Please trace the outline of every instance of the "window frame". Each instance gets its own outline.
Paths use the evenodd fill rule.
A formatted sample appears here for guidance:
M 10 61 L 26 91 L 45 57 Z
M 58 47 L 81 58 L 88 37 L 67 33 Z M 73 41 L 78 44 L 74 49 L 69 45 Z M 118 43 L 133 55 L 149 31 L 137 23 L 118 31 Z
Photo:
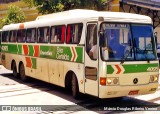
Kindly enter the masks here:
M 9 42 L 17 42 L 17 30 L 10 30 L 9 33 Z M 15 41 L 11 41 L 12 36 L 11 38 L 11 32 L 14 32 L 12 31 L 16 31 L 16 34 Z
M 1 42 L 5 42 L 9 42 L 9 33 L 11 31 L 2 31 L 1 34 L 2 32 L 1 41 Z M 7 39 L 4 41 L 3 40 L 3 33 L 6 32 L 7 32 L 7 35 L 8 39 Z
M 44 43 L 49 43 L 50 37 L 50 28 L 52 27 L 48 26 L 44 26 L 42 27 L 37 27 L 37 43 Z M 48 28 L 49 32 L 48 30 L 49 35 L 48 40 L 46 42 L 42 41 L 42 42 L 39 41 L 39 34 L 38 33 L 40 28 L 43 28 L 43 32 L 45 27 L 46 28 Z M 44 36 L 44 32 L 43 33 Z M 44 37 L 43 38 L 44 41 Z
M 35 43 L 37 42 L 37 28 L 27 28 L 26 31 L 26 43 Z M 28 29 L 34 30 L 33 29 L 35 30 L 35 37 L 33 42 L 32 41 L 28 42 L 30 41 L 27 41 L 27 35 Z M 31 39 L 32 37 L 32 32 L 31 34 Z
M 98 45 L 98 35 L 97 37 L 98 33 L 98 23 L 96 22 L 88 22 L 86 28 L 86 38 L 85 43 L 86 41 L 86 49 L 85 50 L 90 59 L 96 61 L 98 58 L 98 51 L 99 53 L 98 48 L 99 50 Z M 97 58 L 95 60 L 92 56 L 92 59 L 89 55 L 90 50 L 91 50 L 94 45 L 91 47 L 90 48 L 88 52 L 88 47 L 89 43 L 87 43 L 87 39 L 88 40 L 91 40 L 87 38 L 91 36 L 88 36 L 88 32 L 89 34 L 88 29 L 88 25 L 96 25 L 96 31 L 97 29 L 96 35 L 97 49 Z M 95 33 L 94 32 L 94 34 L 95 34 Z M 93 36 L 94 36 L 94 35 L 93 34 Z M 93 37 L 93 39 L 94 39 L 94 38 Z M 88 41 L 88 42 L 89 42 L 90 41 Z M 93 42 L 94 42 L 94 41 L 93 40 Z
M 64 44 L 65 40 L 66 40 L 66 25 L 64 24 L 63 25 L 55 25 L 50 27 L 50 42 L 51 44 Z M 52 29 L 53 27 L 61 27 L 61 29 L 62 29 L 62 27 L 65 27 L 65 30 L 64 30 L 64 38 L 62 42 L 62 36 L 61 36 L 61 41 L 60 42 L 52 42 Z M 54 33 L 54 38 L 56 33 Z M 61 30 L 61 33 L 62 33 L 62 30 Z M 62 34 L 61 35 L 62 35 Z
M 83 29 L 84 26 L 83 23 L 70 23 L 72 24 L 67 24 L 66 33 L 66 41 L 65 39 L 66 43 L 67 44 L 79 44 L 81 40 Z M 75 25 L 73 26 L 78 25 L 78 27 L 81 25 L 82 25 L 81 34 L 80 39 L 78 36 L 78 42 L 67 42 L 68 36 L 68 29 L 69 25 L 72 25 L 70 26 Z M 78 30 L 79 30 L 80 29 L 78 29 Z M 79 35 L 79 34 L 78 33 L 78 35 Z M 71 36 L 70 35 L 70 37 L 71 37 Z
M 25 43 L 26 41 L 26 33 L 26 29 L 21 29 L 17 30 L 17 42 L 20 43 Z M 24 30 L 25 30 L 24 33 L 24 38 L 25 40 L 23 41 L 19 41 L 18 36 L 18 32 L 23 30 Z
M 100 28 L 102 28 L 102 24 L 104 23 L 111 24 L 129 24 L 131 38 L 131 42 L 129 43 L 134 47 L 130 50 L 132 50 L 134 55 L 132 56 L 134 56 L 133 59 L 127 59 L 123 60 L 125 59 L 119 60 L 108 60 L 110 59 L 106 60 L 102 57 L 102 48 L 100 45 L 100 57 L 102 61 L 111 62 L 116 62 L 131 61 L 148 61 L 146 58 L 146 60 L 141 59 L 141 60 L 136 59 L 136 55 L 134 54 L 136 54 L 135 50 L 135 46 L 132 45 L 134 45 L 134 41 L 132 40 L 134 40 L 133 36 L 132 25 L 131 27 L 132 24 L 145 25 L 151 25 L 152 27 L 152 24 L 141 23 L 137 23 L 123 22 L 109 22 L 105 21 L 100 24 Z M 153 61 L 156 59 L 151 60 L 153 59 L 151 59 L 149 61 Z M 125 44 L 124 42 L 123 44 Z

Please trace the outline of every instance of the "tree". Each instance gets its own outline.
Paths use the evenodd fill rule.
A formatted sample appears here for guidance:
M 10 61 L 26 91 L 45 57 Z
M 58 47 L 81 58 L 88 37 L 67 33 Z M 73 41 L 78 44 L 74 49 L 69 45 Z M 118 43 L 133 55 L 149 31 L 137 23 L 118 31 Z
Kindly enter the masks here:
M 36 9 L 40 12 L 38 13 L 46 14 L 55 12 L 64 11 L 77 8 L 84 8 L 91 9 L 100 10 L 104 10 L 104 2 L 106 2 L 106 0 L 21 0 L 24 2 L 28 4 L 30 8 L 31 7 L 33 7 L 34 6 L 38 8 Z
M 53 13 L 54 12 L 63 11 L 63 7 L 65 7 L 61 4 L 61 0 L 21 0 L 26 3 L 27 3 L 29 7 L 36 7 L 39 13 L 46 14 Z
M 3 22 L 1 18 L 0 21 L 0 30 L 3 26 Z
M 20 23 L 25 21 L 25 17 L 26 19 L 24 12 L 21 10 L 22 9 L 14 5 L 11 5 L 9 6 L 8 7 L 7 15 L 2 19 L 3 25 L 5 25 L 13 23 Z

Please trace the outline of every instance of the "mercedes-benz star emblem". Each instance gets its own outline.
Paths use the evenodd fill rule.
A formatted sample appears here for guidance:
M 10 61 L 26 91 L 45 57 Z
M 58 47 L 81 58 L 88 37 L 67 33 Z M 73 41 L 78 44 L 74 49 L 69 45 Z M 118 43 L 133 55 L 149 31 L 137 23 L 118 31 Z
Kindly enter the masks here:
M 136 78 L 134 78 L 133 83 L 136 84 L 138 83 L 138 79 Z

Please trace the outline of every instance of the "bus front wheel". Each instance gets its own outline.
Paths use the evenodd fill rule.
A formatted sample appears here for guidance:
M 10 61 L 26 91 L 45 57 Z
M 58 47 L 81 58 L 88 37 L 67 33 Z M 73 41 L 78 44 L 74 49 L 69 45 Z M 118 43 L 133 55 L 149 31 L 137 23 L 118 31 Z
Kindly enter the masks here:
M 26 78 L 24 65 L 22 62 L 19 67 L 19 73 L 22 81 L 26 82 L 27 80 L 27 76 Z
M 72 94 L 75 99 L 79 97 L 79 88 L 77 79 L 75 74 L 73 72 L 72 79 Z

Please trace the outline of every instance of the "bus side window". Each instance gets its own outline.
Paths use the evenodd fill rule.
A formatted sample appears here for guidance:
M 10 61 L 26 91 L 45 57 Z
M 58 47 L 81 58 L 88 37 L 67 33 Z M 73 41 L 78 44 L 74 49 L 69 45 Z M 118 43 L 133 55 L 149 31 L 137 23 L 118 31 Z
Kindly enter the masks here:
M 17 35 L 17 41 L 20 42 L 25 42 L 26 30 L 24 29 L 20 29 L 22 30 L 18 30 Z
M 49 27 L 45 27 L 44 30 L 44 42 L 48 43 L 50 36 L 50 31 Z
M 44 28 L 38 28 L 37 30 L 38 38 L 38 42 L 41 43 L 42 43 L 44 38 L 43 35 L 44 37 L 43 29 Z
M 2 34 L 2 42 L 8 42 L 9 40 L 9 31 L 3 31 Z
M 10 42 L 16 42 L 17 38 L 16 40 L 17 36 L 17 31 L 15 30 L 11 31 L 10 30 L 10 35 L 9 36 Z
M 90 58 L 94 60 L 98 59 L 97 58 L 97 54 L 98 56 L 97 51 L 97 25 L 95 24 L 89 24 L 87 27 L 87 31 L 86 46 L 86 51 Z
M 27 28 L 26 37 L 26 42 L 30 43 L 34 43 L 36 38 L 36 29 L 34 28 L 29 28 L 28 30 Z
M 63 25 L 61 29 L 61 42 L 64 43 L 65 37 L 66 26 Z
M 57 26 L 51 27 L 51 43 L 64 43 L 65 35 L 65 33 L 66 29 L 64 28 L 67 28 L 63 25 L 64 26 Z
M 69 24 L 67 27 L 67 33 L 66 37 L 67 35 L 66 43 L 70 43 L 73 44 L 71 43 L 78 44 L 80 41 L 82 32 L 83 24 L 81 23 L 77 23 L 79 24 Z
M 49 27 L 41 27 L 39 28 L 38 29 L 38 42 L 41 43 L 47 43 L 49 38 Z
M 55 27 L 52 26 L 51 29 L 51 41 L 49 42 L 53 43 L 56 42 L 55 33 Z

